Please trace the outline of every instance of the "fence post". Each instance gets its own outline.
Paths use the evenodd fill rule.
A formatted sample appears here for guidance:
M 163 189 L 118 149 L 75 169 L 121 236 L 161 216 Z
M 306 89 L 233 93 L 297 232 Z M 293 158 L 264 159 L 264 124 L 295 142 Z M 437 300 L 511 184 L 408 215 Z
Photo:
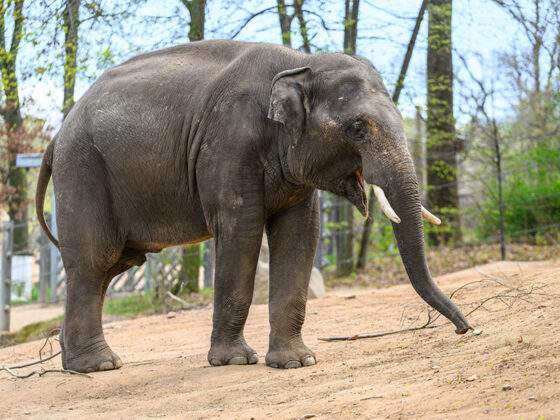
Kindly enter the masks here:
M 59 267 L 59 262 L 60 256 L 58 248 L 53 244 L 51 243 L 49 247 L 50 251 L 50 288 L 51 294 L 50 299 L 50 303 L 58 303 L 58 289 Z M 57 237 L 56 210 L 55 195 L 53 190 L 51 203 L 52 207 L 51 224 L 51 231 L 54 236 Z
M 11 282 L 12 260 L 13 230 L 13 222 L 6 222 L 2 227 L 3 232 L 2 239 L 2 258 L 1 265 L 2 271 L 0 289 L 0 332 L 3 331 L 9 332 L 10 328 L 10 315 L 11 293 Z
M 323 268 L 323 248 L 324 226 L 323 215 L 324 205 L 323 194 L 321 191 L 317 191 L 319 203 L 319 214 L 320 222 L 319 229 L 320 227 L 319 237 L 316 250 L 314 261 L 314 266 L 320 270 Z
M 150 291 L 153 287 L 153 280 L 152 259 L 151 255 L 147 253 L 146 256 L 146 260 L 144 268 L 144 281 L 145 279 L 144 285 L 145 291 Z
M 47 292 L 49 284 L 50 266 L 50 255 L 49 251 L 50 247 L 50 242 L 47 237 L 43 230 L 41 228 L 41 233 L 39 239 L 39 246 L 40 244 L 39 253 L 39 302 L 43 304 L 47 303 Z M 46 221 L 50 226 L 50 216 L 46 216 Z
M 204 245 L 204 262 L 203 260 L 204 267 L 204 271 L 203 288 L 213 288 L 214 264 L 214 239 L 209 239 L 211 240 L 206 241 Z

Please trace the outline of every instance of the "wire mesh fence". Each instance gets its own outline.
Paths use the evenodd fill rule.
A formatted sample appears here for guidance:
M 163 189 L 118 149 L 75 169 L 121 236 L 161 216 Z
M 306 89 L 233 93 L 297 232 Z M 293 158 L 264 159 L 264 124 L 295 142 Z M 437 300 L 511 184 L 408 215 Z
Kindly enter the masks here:
M 66 291 L 66 275 L 59 251 L 47 238 L 36 223 L 20 224 L 5 222 L 0 230 L 2 248 L 1 263 L 2 283 L 0 290 L 1 323 L 8 317 L 10 303 L 22 302 L 56 303 L 64 300 Z M 145 264 L 131 268 L 113 278 L 107 291 L 108 295 L 144 292 L 163 293 L 168 290 L 178 291 L 190 281 L 196 291 L 199 287 L 212 287 L 214 269 L 213 240 L 194 246 L 168 248 L 157 254 L 147 254 Z M 320 207 L 321 231 L 314 264 L 325 273 L 342 276 L 347 276 L 357 271 L 360 248 L 363 244 L 364 220 L 357 210 L 346 200 L 328 193 L 320 192 Z M 506 244 L 521 243 L 537 244 L 542 243 L 560 246 L 560 221 L 555 213 L 551 213 L 547 223 L 518 223 L 521 228 L 508 230 L 504 236 Z M 392 224 L 374 207 L 369 244 L 366 254 L 367 259 L 373 261 L 382 256 L 396 257 L 398 254 L 392 231 Z M 476 212 L 481 206 L 481 201 L 463 197 L 463 201 L 470 204 L 462 209 L 460 215 L 468 235 L 463 235 L 460 243 L 452 244 L 457 247 L 469 247 L 500 243 L 501 235 L 496 231 L 479 235 L 474 234 L 482 216 Z M 530 202 L 534 211 L 546 211 L 551 202 L 540 202 L 538 196 Z M 429 225 L 424 225 L 428 235 L 433 228 Z M 21 238 L 26 238 L 26 243 L 21 242 Z
M 3 246 L 1 264 L 4 282 L 10 281 L 9 301 L 14 302 L 27 302 L 54 303 L 64 300 L 66 289 L 66 274 L 59 249 L 51 243 L 39 227 L 35 227 L 27 238 L 27 243 L 23 245 L 14 241 L 19 230 L 30 228 L 27 224 L 16 224 L 6 221 L 2 226 L 0 233 Z M 213 240 L 197 246 L 168 248 L 157 254 L 146 254 L 146 262 L 141 266 L 135 266 L 113 278 L 107 290 L 108 295 L 146 291 L 159 288 L 170 289 L 180 276 L 185 260 L 195 260 L 196 267 L 195 282 L 202 287 L 211 287 L 213 271 Z

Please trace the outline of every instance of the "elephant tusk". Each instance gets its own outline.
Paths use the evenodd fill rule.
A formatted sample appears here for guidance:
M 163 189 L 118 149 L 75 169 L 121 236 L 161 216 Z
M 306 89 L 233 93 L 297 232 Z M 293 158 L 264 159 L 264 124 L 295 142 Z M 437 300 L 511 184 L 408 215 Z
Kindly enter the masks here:
M 402 221 L 395 212 L 388 201 L 383 191 L 380 187 L 376 185 L 372 185 L 375 196 L 378 201 L 380 205 L 381 209 L 387 218 L 393 222 L 398 224 Z
M 435 225 L 440 225 L 441 223 L 441 219 L 440 219 L 434 215 L 425 208 L 422 205 L 421 208 L 422 217 L 429 222 Z

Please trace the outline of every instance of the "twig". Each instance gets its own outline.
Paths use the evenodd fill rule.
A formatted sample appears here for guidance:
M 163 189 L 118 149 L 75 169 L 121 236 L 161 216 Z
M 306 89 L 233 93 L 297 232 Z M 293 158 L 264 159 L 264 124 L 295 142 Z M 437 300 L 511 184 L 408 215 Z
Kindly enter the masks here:
M 48 344 L 50 346 L 50 350 L 52 353 L 52 344 L 49 339 L 61 329 L 57 329 L 51 330 L 47 335 L 39 351 L 39 359 L 34 361 L 23 363 L 18 365 L 8 366 L 0 366 L 0 372 L 4 371 L 13 377 L 19 379 L 26 379 L 36 374 L 39 376 L 43 376 L 47 373 L 63 373 L 84 376 L 91 378 L 91 376 L 67 369 L 46 369 L 34 370 L 25 374 L 18 374 L 13 371 L 19 369 L 20 369 L 41 364 L 54 358 L 61 354 L 61 351 L 56 352 L 45 358 L 42 355 L 43 351 Z
M 2 366 L 2 368 L 15 369 L 19 369 L 39 364 L 50 360 L 61 354 L 61 351 L 59 351 L 46 358 L 37 360 L 32 362 L 24 363 L 24 364 L 7 367 Z
M 498 300 L 508 308 L 513 307 L 513 303 L 507 302 L 507 299 L 517 299 L 530 304 L 535 304 L 526 297 L 533 295 L 546 295 L 542 293 L 536 293 L 537 290 L 542 290 L 547 285 L 540 285 L 538 286 L 532 285 L 526 288 L 514 287 L 503 282 L 501 278 L 487 274 L 475 268 L 485 279 L 474 281 L 464 284 L 451 292 L 450 298 L 463 289 L 471 285 L 488 281 L 495 283 L 507 290 L 486 298 L 478 302 L 472 302 L 477 305 L 464 316 L 467 317 L 480 309 L 488 309 L 483 306 L 493 300 Z M 421 330 L 441 327 L 450 323 L 449 321 L 442 324 L 434 325 L 434 322 L 442 315 L 439 313 L 432 317 L 434 310 L 428 311 L 428 319 L 423 325 L 384 332 L 364 333 L 346 336 L 336 336 L 317 338 L 321 341 L 331 342 L 336 341 L 350 341 L 368 338 L 376 338 Z
M 321 338 L 317 338 L 321 341 L 331 342 L 334 341 L 351 341 L 360 339 L 371 338 L 375 338 L 398 334 L 402 333 L 411 332 L 423 329 L 435 328 L 443 326 L 445 324 L 439 325 L 433 325 L 433 322 L 439 318 L 440 314 L 437 314 L 435 318 L 432 318 L 432 311 L 428 311 L 428 319 L 422 326 L 412 327 L 396 330 L 383 332 L 369 333 L 356 334 L 352 336 L 337 336 Z
M 50 338 L 54 335 L 60 333 L 61 329 L 59 328 L 54 328 L 48 333 L 42 346 L 39 350 L 39 358 L 42 359 L 42 353 L 47 344 L 49 344 L 50 348 L 50 352 L 52 356 L 52 344 Z
M 39 376 L 43 376 L 48 373 L 61 373 L 65 374 L 76 375 L 89 378 L 89 379 L 93 379 L 93 377 L 87 374 L 67 369 L 49 369 L 47 370 L 43 370 L 39 372 L 38 373 Z
M 0 368 L 0 372 L 3 371 L 5 371 L 13 377 L 20 379 L 25 379 L 30 377 L 37 373 L 37 371 L 33 371 L 27 374 L 21 375 L 19 375 L 12 371 L 11 368 L 5 366 L 1 366 Z

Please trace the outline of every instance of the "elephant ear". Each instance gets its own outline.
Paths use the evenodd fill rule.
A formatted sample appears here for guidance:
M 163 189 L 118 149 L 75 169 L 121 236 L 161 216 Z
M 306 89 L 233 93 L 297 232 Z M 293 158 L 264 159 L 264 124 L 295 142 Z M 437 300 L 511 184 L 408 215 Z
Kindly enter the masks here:
M 273 78 L 268 113 L 268 118 L 284 125 L 288 130 L 294 134 L 300 134 L 309 110 L 308 103 L 304 88 L 305 84 L 311 77 L 311 68 L 307 67 L 301 67 L 280 72 Z

